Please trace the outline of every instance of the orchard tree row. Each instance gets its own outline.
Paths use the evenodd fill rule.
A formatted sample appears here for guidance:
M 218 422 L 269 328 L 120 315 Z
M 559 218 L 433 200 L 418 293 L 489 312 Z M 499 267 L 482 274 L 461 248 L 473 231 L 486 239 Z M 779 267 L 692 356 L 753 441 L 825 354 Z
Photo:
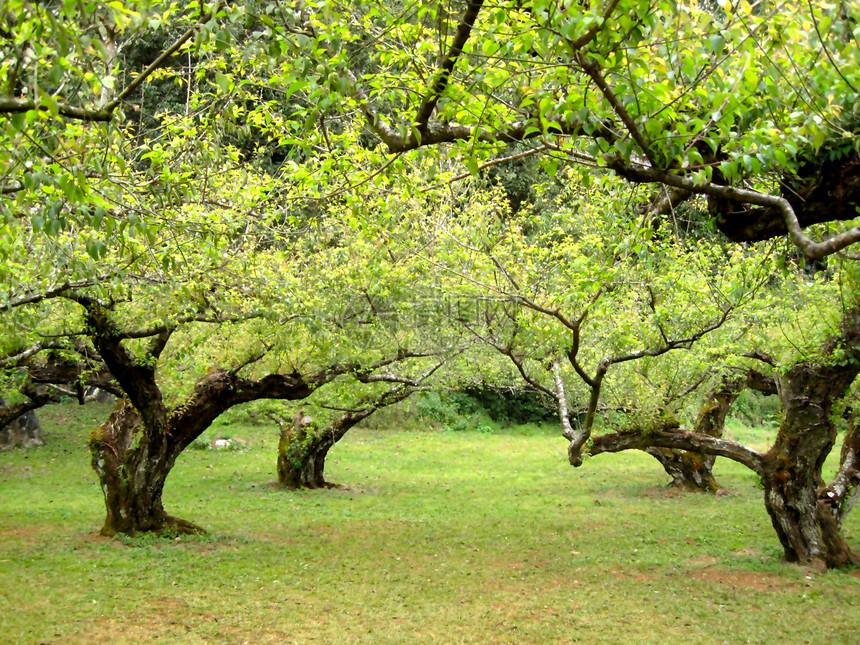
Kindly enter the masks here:
M 361 2 L 37 2 L 9 0 L 0 11 L 0 226 L 2 425 L 46 403 L 100 388 L 117 394 L 121 404 L 89 440 L 94 466 L 106 498 L 105 533 L 201 529 L 166 512 L 160 499 L 177 457 L 226 410 L 266 400 L 314 405 L 313 420 L 262 406 L 282 428 L 278 475 L 285 486 L 323 486 L 325 452 L 357 422 L 420 389 L 481 385 L 529 387 L 556 409 L 573 467 L 600 453 L 638 448 L 654 456 L 679 485 L 713 492 L 720 487 L 710 469 L 718 455 L 755 471 L 764 486 L 764 502 L 787 559 L 835 568 L 859 561 L 840 531 L 860 492 L 860 443 L 849 398 L 860 366 L 860 309 L 856 252 L 860 175 L 860 16 L 854 3 L 632 0 L 425 3 Z M 782 408 L 778 437 L 764 454 L 722 436 L 731 403 L 747 388 L 778 395 Z M 837 477 L 825 483 L 820 470 L 847 418 Z

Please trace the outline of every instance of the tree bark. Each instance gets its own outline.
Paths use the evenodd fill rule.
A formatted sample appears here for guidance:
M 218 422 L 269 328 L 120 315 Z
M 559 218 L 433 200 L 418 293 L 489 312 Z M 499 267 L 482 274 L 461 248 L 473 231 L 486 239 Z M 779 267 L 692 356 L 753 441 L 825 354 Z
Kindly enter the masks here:
M 324 429 L 314 431 L 310 417 L 306 417 L 303 410 L 299 410 L 291 423 L 282 423 L 278 452 L 277 467 L 278 483 L 285 488 L 294 489 L 305 488 L 312 489 L 332 487 L 325 479 L 325 460 L 329 451 L 358 420 L 352 423 L 345 423 L 345 414 L 337 421 Z
M 836 428 L 832 420 L 833 404 L 842 398 L 859 371 L 854 361 L 845 361 L 843 365 L 814 365 L 799 362 L 779 378 L 780 397 L 784 408 L 784 419 L 774 445 L 765 456 L 761 477 L 765 492 L 765 504 L 788 561 L 806 563 L 823 568 L 836 568 L 860 562 L 840 534 L 840 521 L 826 495 L 820 470 L 836 439 Z
M 657 459 L 672 479 L 668 486 L 694 492 L 716 493 L 722 488 L 717 482 L 712 471 L 715 460 L 715 455 L 663 447 L 647 447 L 644 451 Z M 723 435 L 725 420 L 733 403 L 746 386 L 741 378 L 734 378 L 722 382 L 711 391 L 699 411 L 696 426 L 697 433 L 719 438 Z
M 170 516 L 165 512 L 162 501 L 164 485 L 179 453 L 176 442 L 165 432 L 147 431 L 140 414 L 128 401 L 122 399 L 105 423 L 92 433 L 89 444 L 92 456 L 92 465 L 98 476 L 105 500 L 106 518 L 101 533 L 105 535 L 125 534 L 172 529 L 179 533 L 203 532 L 201 528 L 189 522 Z
M 0 406 L 1 410 L 0 417 L 0 450 L 16 447 L 27 448 L 45 444 L 42 429 L 34 409 L 29 409 L 14 417 L 15 411 L 20 406 L 6 406 L 5 402 L 0 397 Z

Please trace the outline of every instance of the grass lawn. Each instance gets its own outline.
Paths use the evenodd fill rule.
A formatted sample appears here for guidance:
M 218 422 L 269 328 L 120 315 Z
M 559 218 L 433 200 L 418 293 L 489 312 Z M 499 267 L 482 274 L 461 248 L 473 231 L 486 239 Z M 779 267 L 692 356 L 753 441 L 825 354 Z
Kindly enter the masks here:
M 29 451 L 11 450 L 0 455 L 0 643 L 366 643 L 370 644 L 677 643 L 860 643 L 860 571 L 816 573 L 784 563 L 752 473 L 720 460 L 715 473 L 730 492 L 725 496 L 670 495 L 662 487 L 667 480 L 655 460 L 641 453 L 600 455 L 576 470 L 567 465 L 564 442 L 553 428 L 528 428 L 492 434 L 355 429 L 331 452 L 326 475 L 345 488 L 307 492 L 274 489 L 277 429 L 236 426 L 212 430 L 249 441 L 244 450 L 188 450 L 168 480 L 165 501 L 167 511 L 208 528 L 206 538 L 103 538 L 98 535 L 105 511 L 85 443 L 89 427 L 106 416 L 106 408 L 61 406 L 42 413 L 49 445 Z M 860 513 L 855 513 L 844 528 L 854 549 L 860 552 Z

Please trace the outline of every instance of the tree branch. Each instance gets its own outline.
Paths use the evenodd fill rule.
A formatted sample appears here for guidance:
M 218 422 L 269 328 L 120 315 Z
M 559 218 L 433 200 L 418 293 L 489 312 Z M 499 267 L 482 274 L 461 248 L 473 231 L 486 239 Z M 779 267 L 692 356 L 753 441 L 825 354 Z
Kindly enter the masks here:
M 598 65 L 582 56 L 578 56 L 578 60 L 584 72 L 594 81 L 601 93 L 624 124 L 626 129 L 636 142 L 643 154 L 654 168 L 658 166 L 649 142 L 645 138 L 637 124 L 608 84 L 600 71 Z
M 263 317 L 263 312 L 255 312 L 233 316 L 221 315 L 209 315 L 202 312 L 181 316 L 167 322 L 147 328 L 117 332 L 117 337 L 122 340 L 129 339 L 137 339 L 153 337 L 174 331 L 178 326 L 192 322 L 209 323 L 214 324 L 242 322 Z
M 606 22 L 619 4 L 620 0 L 612 0 L 604 12 L 603 16 L 603 20 L 593 26 L 582 36 L 572 41 L 567 41 L 573 53 L 578 52 L 590 43 L 599 33 L 604 27 Z
M 608 434 L 595 437 L 588 452 L 591 456 L 606 452 L 618 452 L 631 449 L 662 448 L 672 448 L 725 457 L 746 466 L 761 475 L 765 456 L 737 442 L 698 433 L 680 430 L 674 431 L 664 429 L 655 432 L 628 431 Z
M 561 372 L 560 360 L 556 357 L 552 363 L 552 367 L 558 407 L 558 412 L 563 431 L 563 436 L 569 440 L 572 444 L 577 442 L 579 433 L 573 428 L 570 422 L 569 411 L 567 405 L 567 399 Z
M 0 313 L 8 311 L 14 308 L 30 304 L 35 304 L 45 300 L 64 296 L 67 292 L 72 290 L 94 286 L 111 278 L 113 274 L 109 273 L 92 278 L 83 279 L 75 281 L 68 281 L 60 285 L 57 285 L 43 292 L 33 292 L 11 297 L 8 301 L 0 304 Z
M 344 74 L 349 78 L 353 97 L 356 99 L 369 127 L 383 142 L 392 154 L 405 152 L 423 147 L 455 142 L 475 140 L 485 143 L 516 143 L 538 138 L 545 134 L 540 127 L 537 119 L 530 118 L 514 124 L 497 132 L 490 131 L 480 126 L 469 126 L 445 122 L 429 121 L 419 140 L 412 131 L 406 136 L 401 136 L 397 130 L 389 125 L 376 109 L 353 73 L 344 69 Z M 608 122 L 588 122 L 577 116 L 573 116 L 567 119 L 557 115 L 548 115 L 547 119 L 557 124 L 557 134 L 568 136 L 580 136 L 587 135 L 613 142 L 618 138 Z
M 140 86 L 143 82 L 186 42 L 193 36 L 200 26 L 215 16 L 220 9 L 219 2 L 211 13 L 201 17 L 199 21 L 185 32 L 165 50 L 109 103 L 103 108 L 96 110 L 75 106 L 63 100 L 57 102 L 58 114 L 64 117 L 92 122 L 107 122 L 111 120 L 116 109 L 124 99 Z M 30 99 L 4 96 L 0 96 L 0 114 L 10 114 L 26 112 L 30 110 L 48 110 L 47 106 Z
M 28 348 L 21 350 L 15 350 L 15 353 L 8 354 L 0 360 L 0 369 L 22 366 L 34 356 L 43 351 L 51 349 L 64 349 L 65 345 L 54 341 L 45 343 L 38 342 Z
M 469 0 L 465 12 L 456 32 L 448 52 L 441 62 L 439 69 L 429 90 L 417 111 L 414 123 L 422 137 L 427 130 L 429 120 L 439 99 L 445 90 L 448 84 L 455 65 L 470 35 L 483 4 L 483 0 Z
M 821 242 L 815 242 L 803 233 L 795 212 L 790 202 L 783 197 L 761 193 L 757 191 L 712 183 L 698 184 L 689 178 L 655 168 L 650 168 L 636 164 L 625 164 L 619 160 L 608 164 L 610 168 L 629 181 L 640 183 L 660 183 L 694 193 L 707 195 L 737 202 L 775 208 L 781 213 L 792 243 L 803 251 L 809 259 L 819 259 L 835 253 L 854 243 L 860 242 L 860 227 L 854 227 Z

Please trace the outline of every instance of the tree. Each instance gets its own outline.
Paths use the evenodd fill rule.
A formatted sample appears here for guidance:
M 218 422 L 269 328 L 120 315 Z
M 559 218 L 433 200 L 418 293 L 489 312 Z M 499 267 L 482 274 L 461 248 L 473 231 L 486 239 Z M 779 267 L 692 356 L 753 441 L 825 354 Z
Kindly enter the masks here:
M 807 563 L 824 568 L 834 568 L 857 563 L 860 559 L 850 548 L 840 533 L 843 520 L 856 502 L 856 495 L 846 483 L 858 480 L 856 431 L 852 428 L 845 438 L 837 478 L 828 486 L 822 479 L 821 470 L 824 460 L 836 442 L 836 427 L 833 419 L 837 407 L 860 371 L 860 364 L 856 360 L 858 320 L 857 312 L 848 312 L 839 335 L 833 337 L 823 346 L 819 360 L 803 360 L 776 374 L 777 390 L 783 406 L 783 416 L 777 438 L 768 452 L 760 453 L 736 442 L 691 432 L 667 430 L 655 433 L 613 433 L 594 438 L 592 446 L 586 450 L 592 455 L 634 448 L 681 448 L 729 458 L 750 468 L 761 478 L 765 492 L 765 504 L 788 561 Z
M 454 322 L 507 358 L 524 381 L 556 403 L 567 439 L 586 441 L 597 423 L 648 429 L 680 425 L 690 395 L 713 378 L 701 353 L 691 351 L 719 329 L 724 337 L 737 331 L 733 319 L 755 305 L 756 294 L 769 277 L 771 257 L 765 248 L 727 256 L 721 244 L 690 243 L 666 231 L 612 223 L 622 197 L 576 189 L 559 199 L 551 216 L 526 211 L 513 218 L 500 191 L 471 194 L 463 211 L 441 216 L 433 228 L 439 232 L 430 260 L 448 272 L 445 287 L 463 301 L 475 302 L 470 316 L 456 310 Z M 718 487 L 711 473 L 712 459 L 692 452 L 649 450 L 678 486 L 714 492 Z M 731 401 L 741 390 L 728 373 L 715 382 L 709 395 L 700 405 L 695 423 L 700 430 L 719 437 Z M 710 342 L 711 352 L 725 351 Z M 671 352 L 672 362 L 658 360 Z M 568 364 L 567 374 L 562 374 L 562 362 Z M 688 354 L 686 361 L 676 354 Z
M 344 404 L 317 403 L 315 408 L 325 415 L 323 423 L 306 412 L 307 406 L 296 411 L 291 420 L 275 414 L 268 413 L 280 427 L 277 464 L 278 484 L 289 489 L 306 488 L 324 488 L 332 486 L 325 478 L 325 461 L 329 451 L 349 430 L 379 410 L 404 400 L 416 392 L 426 388 L 422 384 L 436 372 L 444 363 L 443 359 L 421 375 L 413 378 L 385 372 L 374 374 L 358 374 L 352 378 L 363 384 L 384 384 L 383 391 L 367 394 L 348 407 Z
M 490 9 L 482 0 L 470 0 L 458 16 L 432 6 L 393 15 L 380 5 L 365 13 L 346 6 L 342 12 L 303 22 L 302 35 L 328 54 L 317 73 L 343 96 L 314 111 L 360 109 L 367 127 L 394 156 L 425 147 L 451 143 L 471 172 L 527 154 L 543 154 L 545 167 L 553 173 L 561 160 L 611 170 L 624 181 L 660 185 L 651 214 L 663 215 L 692 194 L 707 196 L 718 227 L 734 240 L 759 240 L 784 233 L 811 259 L 833 254 L 860 239 L 860 230 L 851 227 L 818 243 L 802 229 L 814 223 L 855 218 L 857 198 L 857 105 L 856 8 L 838 4 L 817 9 L 810 3 L 788 1 L 773 3 L 730 2 L 717 9 L 657 0 L 609 0 L 588 6 L 537 1 Z M 513 143 L 529 146 L 513 156 L 504 149 Z M 397 39 L 385 37 L 390 30 L 403 34 Z M 355 51 L 362 52 L 360 72 Z M 368 37 L 370 46 L 355 45 Z
M 494 311 L 475 332 L 514 363 L 524 379 L 557 400 L 571 465 L 580 466 L 585 456 L 632 448 L 645 450 L 657 457 L 669 473 L 706 487 L 714 485 L 708 474 L 715 455 L 737 460 L 757 473 L 765 488 L 765 504 L 788 560 L 811 563 L 821 567 L 840 567 L 858 561 L 838 530 L 856 500 L 846 482 L 857 478 L 854 431 L 846 437 L 838 479 L 828 487 L 821 478 L 821 466 L 836 441 L 835 419 L 841 402 L 860 369 L 856 356 L 855 270 L 851 261 L 808 283 L 787 270 L 780 279 L 767 252 L 758 258 L 751 249 L 733 251 L 730 263 L 720 250 L 710 255 L 701 241 L 691 254 L 670 235 L 658 235 L 637 245 L 637 233 L 625 241 L 594 213 L 591 223 L 619 245 L 609 246 L 598 236 L 588 237 L 580 221 L 578 233 L 547 235 L 535 246 L 512 221 L 498 230 L 472 213 L 471 221 L 483 235 L 481 247 L 455 242 L 470 253 L 471 285 L 482 275 L 484 289 L 512 306 Z M 665 397 L 649 416 L 654 390 L 633 390 L 619 407 L 629 418 L 630 426 L 594 436 L 605 385 L 613 370 L 651 360 L 647 379 L 653 388 L 656 362 L 677 373 L 683 363 L 676 358 L 668 364 L 664 357 L 677 350 L 692 352 L 693 363 L 721 365 L 738 355 L 748 363 L 724 372 L 701 407 L 694 427 L 680 423 Z M 780 430 L 772 449 L 764 455 L 720 436 L 722 420 L 742 386 L 779 395 L 784 410 Z M 588 405 L 581 423 L 570 409 L 562 359 L 586 386 Z M 788 311 L 796 322 L 795 338 L 783 339 L 778 360 L 762 348 L 775 347 L 772 330 Z M 590 254 L 586 263 L 576 256 L 582 247 L 610 250 Z M 457 240 L 475 239 L 465 226 L 451 236 Z M 575 293 L 565 293 L 557 280 L 581 285 Z M 715 300 L 709 323 L 707 303 L 701 294 L 711 292 Z M 629 370 L 617 379 L 630 391 L 633 376 Z M 773 374 L 763 374 L 749 365 L 749 360 L 765 365 Z M 703 382 L 708 370 L 698 367 L 702 377 L 687 378 L 695 386 Z M 635 253 L 619 257 L 617 248 L 637 248 Z M 723 337 L 703 344 L 706 334 L 718 333 Z M 556 337 L 555 327 L 570 335 L 568 341 Z M 693 391 L 689 387 L 678 394 L 679 399 Z

